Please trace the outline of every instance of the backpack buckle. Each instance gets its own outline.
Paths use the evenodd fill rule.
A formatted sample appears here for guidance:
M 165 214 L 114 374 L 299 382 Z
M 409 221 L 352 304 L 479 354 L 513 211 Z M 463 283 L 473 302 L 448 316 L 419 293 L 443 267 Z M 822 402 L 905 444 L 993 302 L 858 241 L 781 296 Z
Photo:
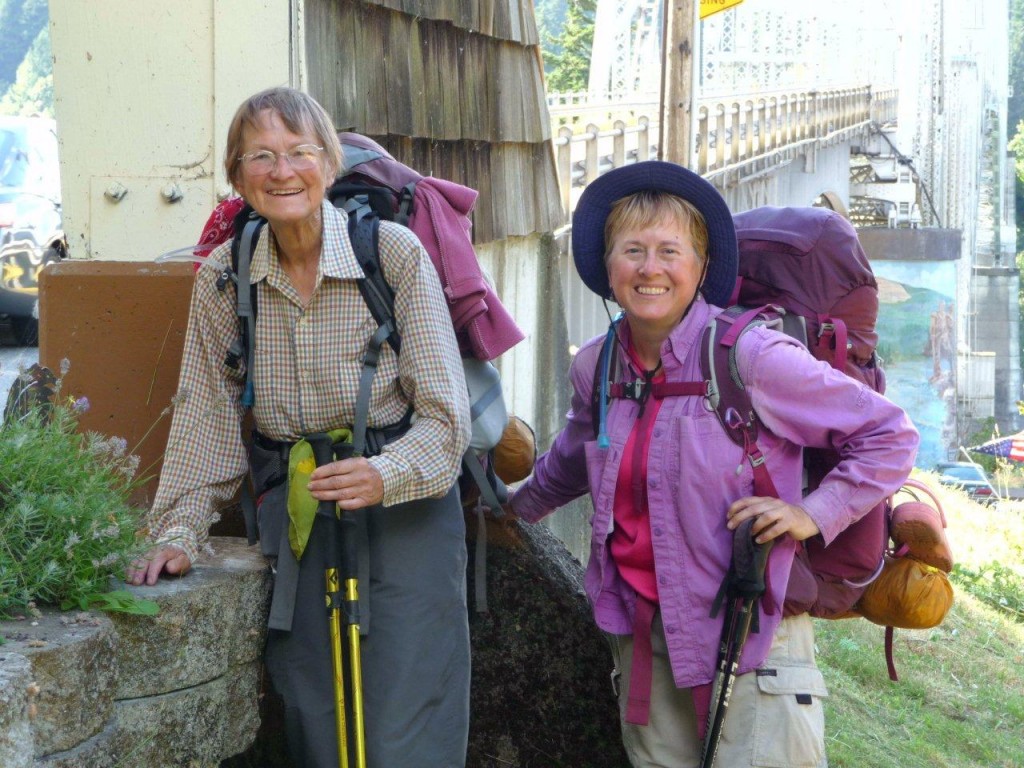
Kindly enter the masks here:
M 228 367 L 234 370 L 239 370 L 240 365 L 243 355 L 242 343 L 240 339 L 236 339 L 229 348 L 226 353 L 224 363 Z
M 225 267 L 219 275 L 216 281 L 216 287 L 219 291 L 223 292 L 229 280 L 235 279 L 233 273 L 230 267 Z
M 622 397 L 639 402 L 643 402 L 646 398 L 646 382 L 641 379 L 636 379 L 627 383 L 623 383 L 622 388 Z

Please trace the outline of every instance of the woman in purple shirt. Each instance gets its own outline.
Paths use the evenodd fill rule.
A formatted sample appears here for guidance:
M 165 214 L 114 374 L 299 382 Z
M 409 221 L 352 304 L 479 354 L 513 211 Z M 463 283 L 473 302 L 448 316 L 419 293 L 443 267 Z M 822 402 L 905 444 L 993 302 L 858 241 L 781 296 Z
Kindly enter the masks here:
M 827 543 L 903 483 L 912 466 L 919 437 L 903 411 L 880 395 L 812 357 L 801 344 L 780 333 L 753 326 L 737 342 L 738 367 L 763 427 L 758 441 L 780 497 L 755 497 L 751 467 L 701 396 L 612 400 L 606 415 L 607 448 L 597 442 L 591 404 L 603 335 L 582 346 L 570 369 L 573 394 L 567 424 L 511 501 L 513 513 L 531 523 L 589 491 L 594 504 L 592 543 L 585 583 L 597 623 L 611 641 L 625 748 L 634 766 L 699 766 L 723 617 L 712 617 L 712 604 L 729 568 L 735 528 L 751 517 L 756 542 L 774 541 L 757 631 L 745 644 L 717 755 L 718 766 L 826 766 L 821 698 L 828 695 L 814 659 L 813 626 L 807 613 L 783 618 L 781 607 L 797 542 L 818 535 Z M 573 252 L 578 273 L 591 290 L 623 307 L 624 319 L 615 330 L 618 379 L 677 382 L 701 381 L 700 341 L 704 328 L 728 301 L 737 275 L 737 244 L 731 214 L 717 190 L 698 176 L 672 163 L 642 162 L 604 174 L 586 188 L 573 215 Z M 840 453 L 840 463 L 811 494 L 802 497 L 802 450 L 802 446 L 829 447 Z

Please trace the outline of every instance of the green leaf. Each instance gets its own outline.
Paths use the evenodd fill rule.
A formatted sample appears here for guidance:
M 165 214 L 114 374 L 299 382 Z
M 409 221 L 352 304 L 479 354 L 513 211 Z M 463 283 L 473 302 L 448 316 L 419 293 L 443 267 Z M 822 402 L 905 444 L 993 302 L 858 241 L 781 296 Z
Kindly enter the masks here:
M 106 611 L 120 612 L 137 615 L 156 616 L 159 612 L 159 606 L 156 602 L 140 598 L 126 590 L 116 590 L 111 592 L 89 595 L 82 599 L 90 607 Z

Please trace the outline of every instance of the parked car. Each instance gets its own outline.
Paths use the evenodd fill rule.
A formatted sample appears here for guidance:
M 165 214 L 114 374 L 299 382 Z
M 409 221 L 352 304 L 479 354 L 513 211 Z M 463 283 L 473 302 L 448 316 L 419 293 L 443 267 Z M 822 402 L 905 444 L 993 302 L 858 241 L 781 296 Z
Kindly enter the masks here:
M 45 264 L 59 260 L 67 255 L 67 244 L 62 228 L 58 150 L 55 122 L 48 118 L 0 116 L 0 318 L 8 319 L 19 344 L 35 344 L 38 340 L 38 273 Z
M 963 489 L 972 499 L 988 505 L 996 503 L 999 499 L 998 494 L 990 482 L 984 470 L 980 465 L 970 462 L 940 462 L 935 466 L 935 471 L 939 476 L 939 482 L 945 485 L 959 487 Z

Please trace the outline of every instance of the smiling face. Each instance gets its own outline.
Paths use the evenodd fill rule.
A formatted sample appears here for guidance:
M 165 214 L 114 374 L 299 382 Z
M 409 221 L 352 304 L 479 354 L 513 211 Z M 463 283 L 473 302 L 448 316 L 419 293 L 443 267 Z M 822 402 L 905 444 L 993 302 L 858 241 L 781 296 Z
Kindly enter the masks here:
M 328 171 L 324 162 L 318 162 L 312 169 L 294 170 L 283 155 L 301 145 L 318 145 L 317 137 L 310 131 L 296 133 L 289 129 L 276 111 L 266 109 L 261 112 L 257 120 L 243 129 L 240 155 L 262 150 L 268 150 L 278 154 L 275 165 L 268 173 L 260 174 L 251 172 L 245 163 L 239 164 L 235 184 L 243 198 L 261 215 L 266 218 L 275 232 L 290 227 L 300 227 L 318 220 L 327 185 Z
M 605 242 L 609 244 L 606 260 L 610 284 L 615 300 L 625 309 L 627 320 L 635 333 L 649 339 L 663 340 L 681 320 L 699 289 L 704 274 L 703 222 L 692 219 L 688 206 L 678 206 L 682 201 L 675 197 L 672 203 L 666 205 L 663 197 L 646 195 L 646 199 L 625 201 L 617 204 L 609 218 Z

